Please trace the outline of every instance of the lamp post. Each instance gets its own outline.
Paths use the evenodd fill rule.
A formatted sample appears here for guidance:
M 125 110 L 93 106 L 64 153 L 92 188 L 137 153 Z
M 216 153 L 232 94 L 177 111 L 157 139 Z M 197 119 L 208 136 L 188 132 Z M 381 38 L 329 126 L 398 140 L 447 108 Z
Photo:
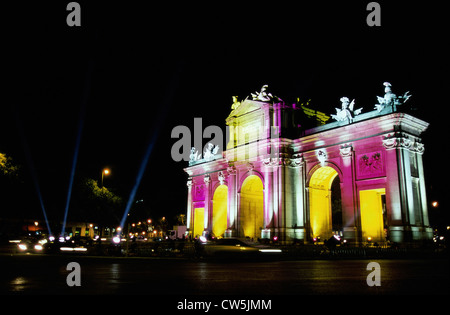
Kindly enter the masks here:
M 104 178 L 105 174 L 106 176 L 110 174 L 110 170 L 106 168 L 102 170 L 101 182 L 101 186 L 103 189 L 103 183 Z

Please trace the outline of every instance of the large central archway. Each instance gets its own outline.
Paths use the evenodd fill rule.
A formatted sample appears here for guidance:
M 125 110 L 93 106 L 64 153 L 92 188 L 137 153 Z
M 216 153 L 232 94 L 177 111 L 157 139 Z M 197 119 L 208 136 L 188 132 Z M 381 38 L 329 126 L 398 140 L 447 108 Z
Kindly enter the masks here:
M 239 224 L 239 235 L 256 239 L 260 237 L 264 222 L 263 186 L 261 179 L 255 175 L 251 175 L 245 179 L 242 185 L 240 199 Z
M 309 210 L 311 234 L 312 238 L 319 238 L 324 241 L 331 237 L 333 235 L 332 210 L 332 188 L 333 182 L 338 175 L 337 171 L 331 167 L 327 166 L 324 166 L 317 169 L 312 176 L 309 183 Z

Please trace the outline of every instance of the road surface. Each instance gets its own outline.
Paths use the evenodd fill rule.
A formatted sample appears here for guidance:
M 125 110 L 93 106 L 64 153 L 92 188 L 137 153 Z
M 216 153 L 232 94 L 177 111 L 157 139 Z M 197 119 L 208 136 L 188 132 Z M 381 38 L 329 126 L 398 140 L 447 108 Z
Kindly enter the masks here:
M 0 294 L 147 294 L 192 295 L 282 295 L 361 294 L 449 294 L 449 261 L 445 259 L 402 260 L 321 260 L 283 261 L 230 261 L 226 262 L 144 258 L 122 258 L 75 256 L 21 255 L 1 255 Z M 380 267 L 380 286 L 368 286 L 367 279 L 372 270 L 367 270 L 367 264 L 372 261 L 378 262 Z M 72 274 L 76 270 L 68 267 L 69 262 L 77 262 L 80 268 L 78 274 Z M 67 280 L 73 279 L 78 275 L 79 285 L 69 286 Z

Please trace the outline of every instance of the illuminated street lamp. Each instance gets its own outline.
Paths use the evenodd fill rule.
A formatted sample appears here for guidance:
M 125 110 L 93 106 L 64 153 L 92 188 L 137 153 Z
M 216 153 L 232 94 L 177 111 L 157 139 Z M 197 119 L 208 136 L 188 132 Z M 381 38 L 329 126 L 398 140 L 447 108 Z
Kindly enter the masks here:
M 106 168 L 102 170 L 101 185 L 102 189 L 103 188 L 103 184 L 104 176 L 108 176 L 110 174 L 110 170 Z
M 433 200 L 432 205 L 434 208 L 438 207 L 438 205 L 439 205 L 437 201 L 434 201 Z

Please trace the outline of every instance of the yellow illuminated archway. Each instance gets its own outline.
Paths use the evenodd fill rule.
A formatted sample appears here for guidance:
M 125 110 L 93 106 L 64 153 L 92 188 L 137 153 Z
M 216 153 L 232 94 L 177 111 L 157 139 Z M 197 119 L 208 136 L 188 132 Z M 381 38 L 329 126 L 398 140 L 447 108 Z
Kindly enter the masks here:
M 379 189 L 363 190 L 360 191 L 360 197 L 361 225 L 363 241 L 381 242 L 385 241 L 384 231 L 383 214 L 383 209 L 382 196 L 385 195 L 385 191 L 384 187 Z
M 326 240 L 332 236 L 332 224 L 331 201 L 331 188 L 333 181 L 338 174 L 332 167 L 324 166 L 316 170 L 310 180 L 309 189 L 310 224 L 312 237 L 315 238 L 320 237 L 321 240 Z
M 227 211 L 228 191 L 228 187 L 225 185 L 219 185 L 215 191 L 213 197 L 213 213 L 212 232 L 216 237 L 223 236 L 224 233 L 227 227 Z
M 240 227 L 240 235 L 256 239 L 260 237 L 264 222 L 263 214 L 264 216 L 263 195 L 263 184 L 260 178 L 255 175 L 251 175 L 244 180 L 241 190 L 239 219 Z
M 203 234 L 204 228 L 204 208 L 195 208 L 194 211 L 194 237 L 200 236 Z

